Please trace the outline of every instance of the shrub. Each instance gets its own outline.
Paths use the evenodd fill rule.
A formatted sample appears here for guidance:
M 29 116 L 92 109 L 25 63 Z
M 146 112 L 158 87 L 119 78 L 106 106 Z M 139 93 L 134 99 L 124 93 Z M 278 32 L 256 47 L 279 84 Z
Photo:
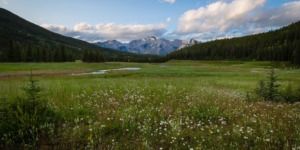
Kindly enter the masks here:
M 264 99 L 265 100 L 267 100 L 267 91 L 264 80 L 262 78 L 259 83 L 259 85 L 255 91 L 257 95 L 258 95 Z
M 279 102 L 279 101 L 283 100 L 283 101 L 291 103 L 300 102 L 300 87 L 299 87 L 295 90 L 293 90 L 291 85 L 289 84 L 285 90 L 279 91 L 279 84 L 277 84 L 277 77 L 276 77 L 274 69 L 272 69 L 269 75 L 269 80 L 266 85 L 264 79 L 260 80 L 258 87 L 255 90 L 256 94 L 264 100 L 267 101 Z
M 259 85 L 256 89 L 255 91 L 257 95 L 261 97 L 263 100 L 268 101 L 273 101 L 278 102 L 280 99 L 280 95 L 278 89 L 280 85 L 278 84 L 277 83 L 277 77 L 276 77 L 274 69 L 273 68 L 269 74 L 269 80 L 266 85 L 264 79 L 260 80 Z
M 0 122 L 1 140 L 0 138 L 1 147 L 9 149 L 11 148 L 32 149 L 38 149 L 43 135 L 44 133 L 46 137 L 50 133 L 45 131 L 49 130 L 53 131 L 56 123 L 56 113 L 50 109 L 47 100 L 43 98 L 41 94 L 42 90 L 38 85 L 38 81 L 34 79 L 32 73 L 28 77 L 28 86 L 23 89 L 26 95 L 23 99 L 19 97 L 9 102 L 5 103 L 1 109 L 1 111 L 5 117 L 0 118 Z
M 300 87 L 299 87 L 295 90 L 294 91 L 291 85 L 292 84 L 289 84 L 287 88 L 282 92 L 283 98 L 285 101 L 291 103 L 300 102 Z

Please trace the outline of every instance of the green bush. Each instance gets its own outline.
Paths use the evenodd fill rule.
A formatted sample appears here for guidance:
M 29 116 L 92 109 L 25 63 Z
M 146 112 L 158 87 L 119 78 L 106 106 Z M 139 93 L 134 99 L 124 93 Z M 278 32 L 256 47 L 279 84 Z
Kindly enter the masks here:
M 264 79 L 260 80 L 258 87 L 255 90 L 256 94 L 261 98 L 266 101 L 280 102 L 281 101 L 287 102 L 291 103 L 300 102 L 300 87 L 299 87 L 295 90 L 293 90 L 291 85 L 289 84 L 287 88 L 285 90 L 279 91 L 280 84 L 277 84 L 277 77 L 276 77 L 274 69 L 272 69 L 269 75 L 269 80 L 266 85 Z
M 293 90 L 292 86 L 289 84 L 287 88 L 282 92 L 283 98 L 285 101 L 291 103 L 300 102 L 300 87 L 299 87 L 295 90 Z
M 265 85 L 265 83 L 263 79 L 261 79 L 258 86 L 255 91 L 257 95 L 258 95 L 264 99 L 265 100 L 267 100 L 267 89 Z
M 8 149 L 14 148 L 29 149 L 38 149 L 41 144 L 43 138 L 48 138 L 55 133 L 53 133 L 58 120 L 58 114 L 49 107 L 48 102 L 41 94 L 42 90 L 38 85 L 38 81 L 33 79 L 32 72 L 28 77 L 28 83 L 27 87 L 23 88 L 26 96 L 24 98 L 19 97 L 9 102 L 4 101 L 3 107 L 1 107 L 1 113 L 6 117 L 1 117 L 0 123 L 1 139 L 0 138 L 1 147 Z

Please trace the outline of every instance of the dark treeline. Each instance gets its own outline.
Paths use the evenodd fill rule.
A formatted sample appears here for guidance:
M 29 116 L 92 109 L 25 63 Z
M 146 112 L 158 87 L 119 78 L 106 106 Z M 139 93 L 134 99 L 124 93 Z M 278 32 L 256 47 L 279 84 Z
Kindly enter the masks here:
M 8 40 L 7 44 L 0 47 L 0 62 L 72 62 L 80 59 L 84 62 L 103 62 L 108 61 L 131 62 L 165 62 L 166 58 L 160 56 L 150 55 L 141 55 L 129 53 L 125 53 L 122 56 L 122 53 L 118 54 L 104 55 L 97 49 L 93 49 L 83 48 L 78 51 L 75 51 L 63 45 L 56 45 L 58 46 L 49 45 L 44 42 L 37 44 L 30 44 L 32 43 L 25 44 L 21 44 L 12 40 Z
M 82 60 L 84 62 L 104 62 L 104 56 L 99 53 L 101 52 L 97 51 L 87 51 L 89 50 L 85 48 L 83 51 L 83 55 Z
M 22 45 L 18 43 L 11 40 L 9 40 L 7 46 L 8 47 L 2 47 L 0 50 L 0 61 L 3 62 L 70 62 L 75 61 L 75 57 L 73 55 L 72 51 L 69 50 L 65 48 L 66 47 L 62 45 L 52 48 L 47 45 L 47 44 L 43 43 L 36 45 L 30 44 Z
M 155 55 L 145 55 L 136 54 L 129 56 L 129 55 L 121 57 L 119 56 L 114 56 L 105 58 L 105 61 L 118 62 L 130 62 L 147 63 L 160 63 L 165 62 L 167 61 L 166 57 L 159 56 Z
M 143 55 L 131 53 L 126 53 L 126 55 L 118 54 L 120 55 L 115 55 L 113 54 L 104 56 L 102 53 L 97 50 L 91 50 L 83 47 L 82 58 L 81 60 L 84 62 L 90 62 L 88 63 L 95 62 L 129 62 L 148 63 L 158 63 L 165 62 L 167 61 L 166 57 L 159 56 L 155 55 Z
M 218 40 L 208 42 L 199 44 L 176 51 L 171 53 L 167 55 L 167 59 L 194 60 L 246 60 L 269 61 L 289 61 L 294 64 L 300 65 L 300 21 L 289 26 L 282 28 L 278 30 L 260 34 L 248 36 L 237 38 Z

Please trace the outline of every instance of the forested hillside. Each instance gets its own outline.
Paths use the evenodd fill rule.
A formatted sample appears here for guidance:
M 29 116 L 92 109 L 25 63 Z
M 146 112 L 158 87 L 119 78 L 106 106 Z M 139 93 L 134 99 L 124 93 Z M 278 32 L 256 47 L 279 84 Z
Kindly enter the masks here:
M 156 56 L 142 55 L 138 55 L 130 53 L 100 47 L 93 44 L 72 38 L 63 36 L 49 31 L 39 26 L 29 22 L 10 12 L 4 9 L 0 8 L 0 62 L 58 62 L 73 61 L 76 59 L 82 59 L 83 55 L 83 51 L 86 49 L 89 53 L 92 58 L 97 57 L 102 57 L 96 60 L 115 61 L 139 61 L 144 62 L 151 61 L 155 60 L 160 61 L 161 58 Z M 94 62 L 92 60 L 88 62 Z
M 274 31 L 248 36 L 237 38 L 217 40 L 199 44 L 189 47 L 170 53 L 167 57 L 169 59 L 192 60 L 242 60 L 275 61 L 289 61 L 295 64 L 300 65 L 300 22 L 298 22 L 293 24 Z

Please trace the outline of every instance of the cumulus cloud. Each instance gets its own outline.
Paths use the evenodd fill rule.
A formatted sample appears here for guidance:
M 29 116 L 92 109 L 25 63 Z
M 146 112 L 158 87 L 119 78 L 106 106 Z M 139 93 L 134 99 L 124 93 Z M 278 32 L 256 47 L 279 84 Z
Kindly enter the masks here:
M 247 34 L 259 33 L 271 28 L 275 27 L 279 27 L 290 24 L 293 22 L 300 20 L 299 9 L 300 11 L 300 1 L 286 3 L 276 8 L 267 8 L 264 6 L 267 0 L 232 0 L 230 1 L 218 1 L 210 4 L 205 7 L 201 7 L 196 10 L 190 10 L 184 13 L 179 19 L 177 29 L 177 33 L 181 35 L 192 34 L 197 34 L 199 38 L 202 36 L 206 39 L 209 34 L 214 34 L 209 37 L 216 39 L 219 37 L 223 37 L 240 36 Z M 203 34 L 205 33 L 210 33 L 208 34 Z
M 237 25 L 243 22 L 246 15 L 250 15 L 248 13 L 264 4 L 266 0 L 234 0 L 230 3 L 226 3 L 225 1 L 219 1 L 211 4 L 205 7 L 201 7 L 196 10 L 190 10 L 186 12 L 181 16 L 179 20 L 178 31 L 179 33 L 183 33 L 204 32 L 210 30 L 219 30 L 223 32 L 232 26 Z
M 163 2 L 166 2 L 171 4 L 175 3 L 176 0 L 163 0 Z
M 39 25 L 42 26 L 44 28 L 45 28 L 56 33 L 65 34 L 71 31 L 66 27 L 61 25 L 46 24 L 41 24 L 43 25 Z
M 148 24 L 144 25 L 140 24 L 120 25 L 117 25 L 113 23 L 102 24 L 92 25 L 85 23 L 78 23 L 80 24 L 76 24 L 73 28 L 68 28 L 63 26 L 46 24 L 42 24 L 41 26 L 51 31 L 65 35 L 70 37 L 74 37 L 83 40 L 91 42 L 98 41 L 102 41 L 112 39 L 116 39 L 122 41 L 128 41 L 136 39 L 138 39 L 146 37 L 150 35 L 158 36 L 162 36 L 166 31 L 166 25 L 164 24 Z
M 294 1 L 296 2 L 292 2 L 286 3 L 282 5 L 278 8 L 274 8 L 263 10 L 257 12 L 255 17 L 250 20 L 250 22 L 256 23 L 259 27 L 278 27 L 286 25 L 300 20 L 300 16 L 299 12 L 300 8 L 300 1 Z

